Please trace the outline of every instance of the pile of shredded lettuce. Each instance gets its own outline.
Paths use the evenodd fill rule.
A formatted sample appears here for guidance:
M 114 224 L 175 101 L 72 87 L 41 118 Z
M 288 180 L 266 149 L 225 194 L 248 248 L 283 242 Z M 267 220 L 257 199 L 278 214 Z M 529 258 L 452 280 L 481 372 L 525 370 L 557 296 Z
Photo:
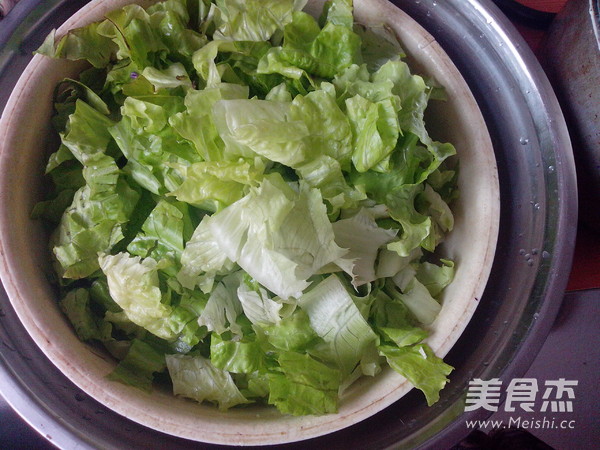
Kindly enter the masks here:
M 107 14 L 105 20 L 71 31 L 59 38 L 51 34 L 37 52 L 51 57 L 90 62 L 77 79 L 66 79 L 56 87 L 54 124 L 62 143 L 49 159 L 46 170 L 52 185 L 46 200 L 36 205 L 33 215 L 51 225 L 51 245 L 61 306 L 81 340 L 103 344 L 119 362 L 110 378 L 147 390 L 157 383 L 171 384 L 175 395 L 216 404 L 221 410 L 252 403 L 270 404 L 289 415 L 336 413 L 341 394 L 360 376 L 376 376 L 387 364 L 424 392 L 428 404 L 436 402 L 451 370 L 423 341 L 440 308 L 440 294 L 453 278 L 454 264 L 433 254 L 454 223 L 449 204 L 456 195 L 457 171 L 445 160 L 456 153 L 452 145 L 431 140 L 423 120 L 427 101 L 441 90 L 420 76 L 411 74 L 398 41 L 382 25 L 368 30 L 354 23 L 351 0 L 328 1 L 318 19 L 302 11 L 304 0 L 167 0 L 144 9 L 133 4 Z

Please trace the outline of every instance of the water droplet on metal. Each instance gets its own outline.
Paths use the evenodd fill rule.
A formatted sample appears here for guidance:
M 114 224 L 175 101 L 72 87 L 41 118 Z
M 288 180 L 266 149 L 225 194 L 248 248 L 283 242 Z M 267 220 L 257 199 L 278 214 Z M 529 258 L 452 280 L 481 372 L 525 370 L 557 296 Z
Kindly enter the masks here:
M 537 248 L 533 248 L 535 249 L 531 249 L 533 250 L 531 251 L 532 255 L 537 255 L 539 251 Z
M 539 313 L 534 313 L 533 318 L 535 320 L 537 320 L 539 317 Z
M 526 253 L 525 249 L 520 249 L 519 252 L 520 255 L 525 255 Z
M 525 138 L 526 137 L 521 137 L 519 141 L 521 145 L 527 145 L 529 143 L 529 139 Z
M 534 265 L 534 260 L 532 259 L 528 259 L 527 261 L 527 265 L 531 267 Z
M 550 257 L 551 256 L 549 252 L 545 251 L 543 251 L 542 254 L 542 258 L 546 259 Z
M 555 171 L 555 167 L 552 165 L 551 164 L 548 168 L 548 172 L 550 173 L 554 173 Z

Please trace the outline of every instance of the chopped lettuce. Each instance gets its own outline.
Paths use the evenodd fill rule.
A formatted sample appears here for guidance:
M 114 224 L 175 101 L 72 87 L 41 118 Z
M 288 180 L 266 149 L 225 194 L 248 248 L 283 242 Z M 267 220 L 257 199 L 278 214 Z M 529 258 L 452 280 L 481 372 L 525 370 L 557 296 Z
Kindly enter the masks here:
M 326 352 L 331 354 L 331 358 L 343 374 L 350 373 L 361 358 L 369 344 L 376 339 L 376 335 L 361 314 L 349 293 L 336 275 L 331 275 L 316 286 L 301 296 L 298 300 L 300 307 L 308 314 L 311 326 L 315 331 L 328 345 Z
M 110 295 L 123 310 L 126 315 L 132 322 L 165 339 L 171 339 L 175 336 L 165 319 L 171 312 L 170 306 L 162 303 L 162 294 L 159 286 L 158 269 L 158 263 L 150 257 L 142 260 L 138 257 L 132 257 L 125 253 L 120 253 L 116 255 L 106 255 L 100 256 L 99 261 L 100 266 L 107 278 Z
M 457 195 L 453 145 L 432 140 L 424 120 L 428 100 L 437 98 L 437 87 L 409 69 L 400 45 L 384 24 L 368 29 L 354 22 L 352 0 L 327 1 L 319 18 L 304 12 L 305 0 L 166 0 L 145 8 L 134 4 L 108 13 L 103 20 L 58 36 L 53 31 L 37 52 L 50 57 L 86 61 L 93 67 L 57 86 L 52 124 L 62 141 L 45 166 L 52 188 L 31 214 L 53 227 L 51 245 L 61 295 L 60 306 L 83 341 L 99 341 L 119 362 L 109 378 L 146 390 L 169 377 L 175 395 L 216 404 L 221 410 L 256 402 L 273 405 L 286 415 L 326 414 L 338 412 L 340 396 L 360 376 L 376 376 L 386 363 L 423 392 L 429 405 L 437 400 L 451 370 L 427 346 L 428 329 L 442 308 L 444 288 L 453 280 L 455 263 L 437 255 L 437 248 L 455 225 L 450 203 Z
M 331 368 L 315 359 L 309 355 L 292 352 L 284 352 L 278 356 L 279 372 L 269 373 L 269 403 L 275 405 L 281 412 L 296 415 L 336 413 L 338 408 L 338 391 L 340 383 L 340 373 L 338 369 Z
M 334 261 L 346 252 L 335 244 L 332 226 L 327 217 L 326 210 L 319 191 L 300 184 L 297 192 L 276 173 L 264 178 L 258 189 L 253 190 L 245 197 L 202 222 L 198 227 L 207 228 L 217 248 L 230 260 L 236 263 L 252 277 L 270 291 L 284 299 L 299 297 L 309 284 L 308 279 L 324 266 Z
M 165 356 L 163 352 L 151 344 L 139 339 L 133 339 L 127 351 L 126 355 L 119 363 L 114 371 L 109 374 L 109 378 L 127 384 L 137 387 L 146 391 L 151 391 L 155 373 L 162 372 L 165 368 Z
M 212 37 L 216 40 L 251 41 L 265 41 L 270 39 L 274 33 L 281 29 L 290 22 L 294 11 L 304 8 L 307 0 L 216 0 L 215 22 L 216 30 Z
M 236 405 L 249 402 L 237 388 L 231 375 L 228 371 L 216 367 L 207 359 L 201 356 L 193 356 L 175 354 L 166 356 L 166 362 L 169 374 L 173 383 L 173 394 L 193 399 L 199 402 L 206 401 L 216 403 L 221 410 L 226 410 Z
M 333 227 L 336 242 L 340 247 L 349 249 L 344 258 L 352 261 L 351 271 L 348 274 L 352 276 L 352 282 L 354 286 L 359 286 L 374 281 L 378 278 L 375 272 L 375 262 L 378 256 L 379 249 L 396 237 L 397 230 L 386 229 L 379 227 L 374 218 L 362 208 L 355 216 L 334 222 Z
M 430 406 L 439 400 L 439 393 L 448 381 L 447 377 L 452 370 L 452 367 L 446 364 L 432 352 L 430 348 L 425 344 L 416 344 L 410 346 L 396 347 L 384 346 L 380 347 L 381 354 L 386 358 L 391 367 L 410 381 L 416 387 L 423 391 L 427 400 L 428 405 Z

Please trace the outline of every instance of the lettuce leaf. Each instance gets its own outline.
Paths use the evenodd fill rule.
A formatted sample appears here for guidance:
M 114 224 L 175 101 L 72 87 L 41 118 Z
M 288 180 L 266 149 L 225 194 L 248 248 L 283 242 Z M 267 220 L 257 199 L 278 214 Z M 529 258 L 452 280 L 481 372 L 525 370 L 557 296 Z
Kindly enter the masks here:
M 449 380 L 446 378 L 452 370 L 452 367 L 446 364 L 432 352 L 428 345 L 424 344 L 418 344 L 411 346 L 396 347 L 386 346 L 380 346 L 380 352 L 386 358 L 391 367 L 410 381 L 413 385 L 424 393 L 429 407 L 439 400 L 439 393 Z
M 351 4 L 346 1 L 335 1 L 329 9 L 331 14 L 326 17 L 322 27 L 309 15 L 302 13 L 293 14 L 291 22 L 284 28 L 284 41 L 281 47 L 273 47 L 259 64 L 259 73 L 279 73 L 284 76 L 298 79 L 305 75 L 326 78 L 332 77 L 341 70 L 353 64 L 361 62 L 361 39 L 353 30 L 353 16 L 347 12 L 351 11 Z
M 242 395 L 236 386 L 229 372 L 215 367 L 209 360 L 201 356 L 174 355 L 165 356 L 169 374 L 173 383 L 173 393 L 177 395 L 193 399 L 199 402 L 207 401 L 216 403 L 221 410 L 226 410 L 236 405 L 248 403 L 247 399 Z
M 224 155 L 224 144 L 217 132 L 212 113 L 213 106 L 218 100 L 244 99 L 248 98 L 248 88 L 244 86 L 222 83 L 217 84 L 219 85 L 198 91 L 194 90 L 188 91 L 184 100 L 185 110 L 170 117 L 169 124 L 177 131 L 179 135 L 191 142 L 194 146 L 196 151 L 203 161 L 215 161 L 232 160 L 239 158 L 240 154 Z
M 177 280 L 185 287 L 189 289 L 199 286 L 205 292 L 211 292 L 215 276 L 221 273 L 228 273 L 233 267 L 233 263 L 221 249 L 218 242 L 216 242 L 207 224 L 211 216 L 205 215 L 191 237 L 187 242 L 180 259 L 181 268 L 177 275 Z
M 210 353 L 210 360 L 215 367 L 225 370 L 231 373 L 243 373 L 250 374 L 255 372 L 262 368 L 264 364 L 263 360 L 265 355 L 258 343 L 254 341 L 247 342 L 230 340 L 224 340 L 217 334 L 213 334 L 211 338 Z
M 179 171 L 183 179 L 182 184 L 169 194 L 175 196 L 178 200 L 210 212 L 216 212 L 243 198 L 251 186 L 257 185 L 262 176 L 263 168 L 243 159 L 235 161 L 205 161 L 179 167 Z
M 168 259 L 174 262 L 179 260 L 184 249 L 184 243 L 190 240 L 193 230 L 193 226 L 187 204 L 178 202 L 170 202 L 166 200 L 160 200 L 144 222 L 140 231 L 128 245 L 127 249 L 130 254 L 145 258 L 151 255 L 155 260 Z
M 276 173 L 264 178 L 260 186 L 238 201 L 202 222 L 199 227 L 207 227 L 214 243 L 231 261 L 235 262 L 254 279 L 281 298 L 298 297 L 309 284 L 306 280 L 324 266 L 342 256 L 346 252 L 335 244 L 333 231 L 320 195 L 319 191 L 300 185 L 300 191 L 296 192 Z
M 65 278 L 83 278 L 92 274 L 98 269 L 97 253 L 110 251 L 123 237 L 123 227 L 127 222 L 139 198 L 139 194 L 122 175 L 114 159 L 107 154 L 111 139 L 106 128 L 113 123 L 108 118 L 81 100 L 77 100 L 75 112 L 70 116 L 66 131 L 63 137 L 63 143 L 83 166 L 82 173 L 85 184 L 74 193 L 72 203 L 63 213 L 59 226 L 54 232 L 51 240 L 54 254 L 57 260 L 57 271 Z
M 91 310 L 90 301 L 90 296 L 88 290 L 82 288 L 78 288 L 68 292 L 64 298 L 60 302 L 61 309 L 67 316 L 74 327 L 78 337 L 82 340 L 86 341 L 101 338 L 101 333 L 97 322 Z
M 214 331 L 218 334 L 222 334 L 229 330 L 237 336 L 242 336 L 242 329 L 236 320 L 243 310 L 239 299 L 236 294 L 243 275 L 237 272 L 227 276 L 219 283 L 215 287 L 212 291 L 204 309 L 198 318 L 198 323 L 207 327 L 208 331 Z
M 277 324 L 261 324 L 261 326 L 255 329 L 259 334 L 264 333 L 269 345 L 279 350 L 286 351 L 303 352 L 313 347 L 316 343 L 321 341 L 319 337 L 311 326 L 309 317 L 303 310 L 298 308 L 290 316 L 282 318 Z
M 366 348 L 376 339 L 376 335 L 361 314 L 350 295 L 337 276 L 331 275 L 303 295 L 298 300 L 299 305 L 307 314 L 310 320 L 311 326 L 315 331 L 328 345 L 327 353 L 343 374 L 349 374 L 360 360 Z
M 116 255 L 103 255 L 98 258 L 100 266 L 107 278 L 110 295 L 121 308 L 129 319 L 137 325 L 164 339 L 172 339 L 177 336 L 166 320 L 172 312 L 171 306 L 162 303 L 162 293 L 159 285 L 158 268 L 158 262 L 152 258 L 131 257 L 126 253 L 120 253 Z
M 376 280 L 375 264 L 380 248 L 395 238 L 398 230 L 390 230 L 379 227 L 373 217 L 367 213 L 363 208 L 357 214 L 350 218 L 338 220 L 332 224 L 336 243 L 343 248 L 347 248 L 348 252 L 344 257 L 345 260 L 352 260 L 351 269 L 348 273 L 352 276 L 352 284 L 357 287 Z
M 125 357 L 121 360 L 117 366 L 108 376 L 109 379 L 122 382 L 143 390 L 149 392 L 151 391 L 155 373 L 163 371 L 166 367 L 165 356 L 161 351 L 150 344 L 139 339 L 133 339 Z
M 259 41 L 265 41 L 270 39 L 274 33 L 282 28 L 291 21 L 293 12 L 302 9 L 306 3 L 306 0 L 216 0 L 215 21 L 216 30 L 213 36 L 214 40 Z
M 279 325 L 281 321 L 280 311 L 283 305 L 282 303 L 271 298 L 266 290 L 257 283 L 251 283 L 245 278 L 240 284 L 237 291 L 237 295 L 241 304 L 245 315 L 252 324 L 268 324 Z
M 275 405 L 281 412 L 294 415 L 300 415 L 313 414 L 318 415 L 337 412 L 338 406 L 338 390 L 340 383 L 340 372 L 316 360 L 309 355 L 292 352 L 284 352 L 277 357 L 280 367 L 280 372 L 272 372 L 268 373 L 269 387 L 269 403 Z
M 62 58 L 70 60 L 86 60 L 95 67 L 101 68 L 106 66 L 117 49 L 117 46 L 108 38 L 98 33 L 99 23 L 95 23 L 88 26 L 72 30 L 57 40 L 55 29 L 48 35 L 41 46 L 37 49 L 36 53 L 55 58 Z

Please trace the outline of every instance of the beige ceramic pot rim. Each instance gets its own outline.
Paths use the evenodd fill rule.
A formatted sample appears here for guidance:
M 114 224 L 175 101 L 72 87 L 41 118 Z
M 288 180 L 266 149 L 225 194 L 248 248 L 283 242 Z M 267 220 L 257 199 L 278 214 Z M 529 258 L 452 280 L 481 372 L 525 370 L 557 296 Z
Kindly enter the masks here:
M 352 425 L 376 413 L 405 395 L 412 387 L 400 376 L 389 369 L 374 378 L 362 378 L 342 396 L 339 413 L 318 417 L 294 417 L 282 415 L 272 408 L 254 407 L 221 412 L 212 406 L 200 405 L 159 390 L 148 393 L 105 379 L 116 363 L 102 353 L 79 341 L 57 306 L 56 294 L 47 280 L 47 237 L 40 224 L 29 219 L 30 210 L 43 194 L 42 177 L 45 160 L 52 144 L 50 123 L 53 87 L 66 76 L 74 76 L 80 68 L 79 64 L 54 60 L 36 55 L 22 75 L 7 105 L 0 124 L 0 275 L 12 305 L 29 334 L 50 360 L 81 389 L 107 407 L 128 418 L 156 430 L 185 438 L 204 442 L 235 445 L 264 445 L 297 441 L 323 435 Z M 446 289 L 441 314 L 431 327 L 430 345 L 437 355 L 443 357 L 456 342 L 473 314 L 487 282 L 494 255 L 499 225 L 499 194 L 497 170 L 493 150 L 484 120 L 466 83 L 448 57 L 430 35 L 407 15 L 385 0 L 355 0 L 355 13 L 358 21 L 366 25 L 388 25 L 400 38 L 414 70 L 434 78 L 445 87 L 449 100 L 431 105 L 428 124 L 433 137 L 455 143 L 460 161 L 460 197 L 454 206 L 455 228 L 444 245 L 443 255 L 457 262 L 456 280 Z M 97 0 L 90 3 L 71 18 L 58 31 L 59 35 L 69 29 L 102 19 L 105 13 L 131 2 L 127 0 Z M 309 1 L 309 8 L 319 12 L 322 1 Z M 154 2 L 137 1 L 144 6 Z

